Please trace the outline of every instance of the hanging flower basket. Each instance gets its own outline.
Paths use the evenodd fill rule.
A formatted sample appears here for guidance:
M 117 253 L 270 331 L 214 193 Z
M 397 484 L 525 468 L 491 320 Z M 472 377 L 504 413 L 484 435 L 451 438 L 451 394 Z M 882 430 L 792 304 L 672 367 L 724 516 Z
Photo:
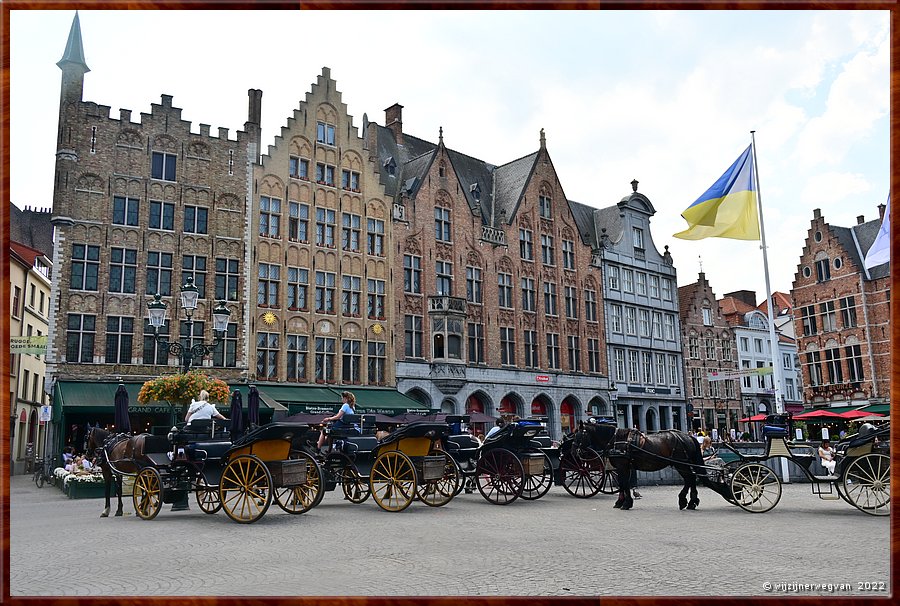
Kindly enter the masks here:
M 219 379 L 213 379 L 200 372 L 190 371 L 191 372 L 164 376 L 146 381 L 141 388 L 138 397 L 138 402 L 142 404 L 148 404 L 155 401 L 161 402 L 166 400 L 170 405 L 184 407 L 197 397 L 201 390 L 206 390 L 209 394 L 209 399 L 211 403 L 227 404 L 230 394 L 227 384 Z

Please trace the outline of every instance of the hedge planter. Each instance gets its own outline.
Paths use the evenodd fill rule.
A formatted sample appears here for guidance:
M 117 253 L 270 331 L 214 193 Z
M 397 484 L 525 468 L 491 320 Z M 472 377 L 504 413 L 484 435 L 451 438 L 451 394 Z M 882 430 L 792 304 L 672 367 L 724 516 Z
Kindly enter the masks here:
M 88 498 L 102 498 L 104 495 L 104 484 L 92 482 L 75 482 L 71 481 L 66 484 L 64 490 L 68 497 L 73 499 Z

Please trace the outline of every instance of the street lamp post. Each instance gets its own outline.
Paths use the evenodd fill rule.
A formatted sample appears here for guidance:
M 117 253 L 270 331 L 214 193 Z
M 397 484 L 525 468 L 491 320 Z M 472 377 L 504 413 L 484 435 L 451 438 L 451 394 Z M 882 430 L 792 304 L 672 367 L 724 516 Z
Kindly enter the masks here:
M 196 309 L 199 296 L 199 290 L 193 283 L 193 277 L 188 277 L 181 290 L 181 305 L 187 318 L 188 328 L 185 343 L 177 342 L 169 342 L 168 337 L 159 335 L 159 328 L 165 324 L 167 312 L 167 304 L 161 300 L 161 296 L 158 292 L 148 306 L 150 323 L 154 330 L 156 342 L 170 353 L 181 358 L 182 372 L 187 372 L 204 357 L 211 354 L 224 338 L 230 313 L 223 300 L 213 309 L 213 319 L 214 339 L 212 343 L 193 343 L 193 314 Z

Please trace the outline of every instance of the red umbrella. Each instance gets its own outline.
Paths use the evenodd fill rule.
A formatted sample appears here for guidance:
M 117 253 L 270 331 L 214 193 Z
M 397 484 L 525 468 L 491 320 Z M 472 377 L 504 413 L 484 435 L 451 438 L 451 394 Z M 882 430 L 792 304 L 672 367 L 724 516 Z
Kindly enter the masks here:
M 803 420 L 821 418 L 846 418 L 842 416 L 842 414 L 833 412 L 826 410 L 815 410 L 808 412 L 792 416 L 794 420 Z
M 766 414 L 758 414 L 753 416 L 745 418 L 740 419 L 739 422 L 758 422 L 765 421 L 766 417 Z
M 876 413 L 868 413 L 864 411 L 858 410 L 850 410 L 843 413 L 840 413 L 840 417 L 847 419 L 857 419 L 865 417 L 874 416 L 880 417 L 884 415 Z

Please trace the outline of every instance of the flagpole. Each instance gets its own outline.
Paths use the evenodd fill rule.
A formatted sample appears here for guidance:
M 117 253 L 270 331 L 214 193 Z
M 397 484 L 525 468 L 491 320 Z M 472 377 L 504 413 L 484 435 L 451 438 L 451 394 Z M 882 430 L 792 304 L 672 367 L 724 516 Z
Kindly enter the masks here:
M 765 281 L 767 301 L 767 310 L 772 361 L 775 403 L 775 413 L 780 414 L 785 412 L 782 391 L 783 382 L 781 365 L 779 360 L 780 356 L 774 322 L 773 309 L 773 300 L 770 283 L 762 203 L 757 164 L 755 140 L 755 131 L 751 131 L 751 146 L 757 202 L 759 217 L 761 244 L 763 255 Z M 789 483 L 789 473 L 785 458 L 781 458 L 781 469 L 784 482 Z

